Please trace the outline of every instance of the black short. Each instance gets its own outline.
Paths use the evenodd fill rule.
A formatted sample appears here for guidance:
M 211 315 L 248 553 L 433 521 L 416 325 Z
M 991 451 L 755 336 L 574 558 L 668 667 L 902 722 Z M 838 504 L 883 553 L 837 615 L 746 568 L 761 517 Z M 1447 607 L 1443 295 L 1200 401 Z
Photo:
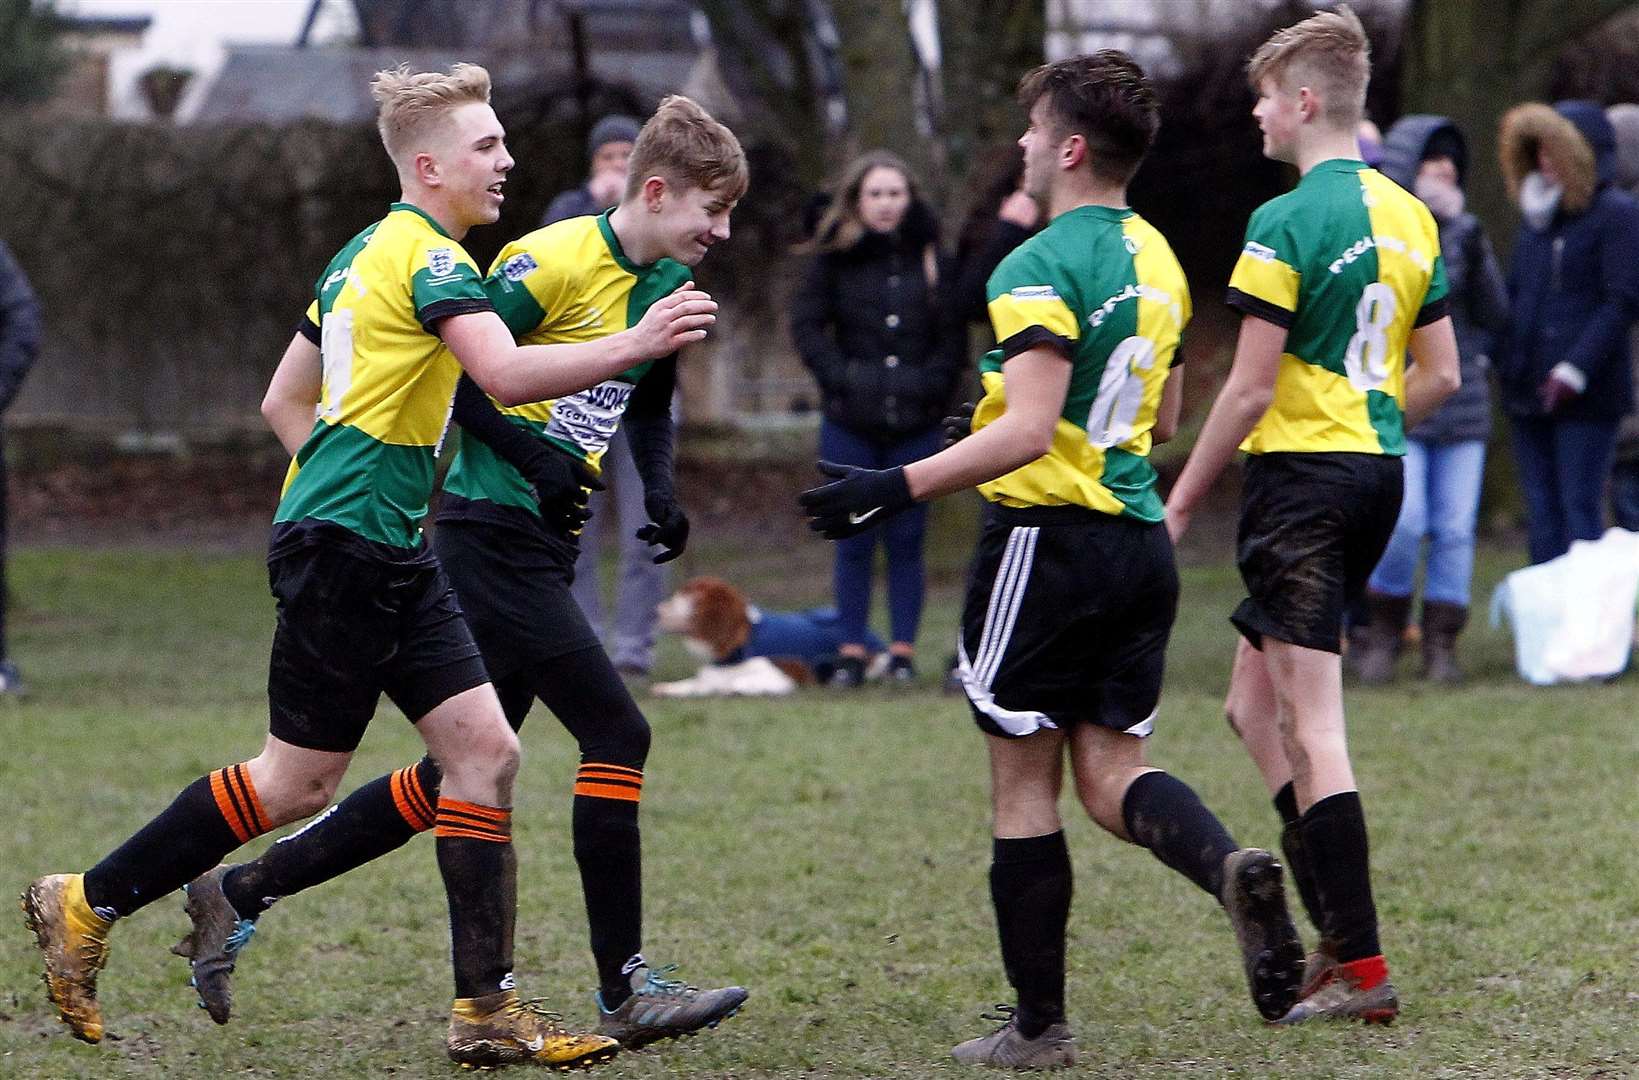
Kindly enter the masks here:
M 448 698 L 488 682 L 488 675 L 448 580 L 431 553 L 404 561 L 383 561 L 314 536 L 277 552 L 269 561 L 269 583 L 278 605 L 269 676 L 270 731 L 276 738 L 309 749 L 344 752 L 356 749 L 383 692 L 415 723 Z
M 990 506 L 969 578 L 959 642 L 959 671 L 977 724 L 990 735 L 1021 737 L 1044 727 L 1063 728 L 1084 721 L 1142 737 L 1152 730 L 1162 685 L 1165 651 L 1177 608 L 1178 582 L 1171 544 L 1164 527 L 1069 507 L 1018 509 Z
M 1231 621 L 1253 646 L 1261 649 L 1263 636 L 1304 647 L 1339 653 L 1344 612 L 1360 596 L 1394 529 L 1402 499 L 1403 477 L 1400 457 L 1357 453 L 1271 453 L 1251 456 L 1245 469 L 1236 561 L 1250 595 L 1231 615 Z
M 497 681 L 548 659 L 600 643 L 570 591 L 578 549 L 574 540 L 540 527 L 517 529 L 474 520 L 440 520 L 433 534 L 433 548 L 449 576 L 489 671 Z

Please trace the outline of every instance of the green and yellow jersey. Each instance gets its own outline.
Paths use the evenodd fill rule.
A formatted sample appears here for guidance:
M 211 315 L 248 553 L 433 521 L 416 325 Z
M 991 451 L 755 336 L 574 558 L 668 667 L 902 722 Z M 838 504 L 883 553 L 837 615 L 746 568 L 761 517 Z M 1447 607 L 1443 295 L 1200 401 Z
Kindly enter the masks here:
M 496 308 L 520 344 L 576 343 L 601 339 L 636 324 L 651 305 L 691 279 L 688 268 L 666 257 L 645 267 L 634 264 L 625 256 L 605 214 L 570 218 L 536 230 L 507 245 L 497 257 L 484 284 Z M 561 450 L 585 461 L 596 471 L 638 382 L 654 364 L 646 361 L 587 390 L 550 400 L 516 406 L 495 406 L 508 420 Z M 482 501 L 539 514 L 530 487 L 520 473 L 477 439 L 464 439 L 444 482 L 445 495 L 470 502 Z
M 1072 365 L 1070 385 L 1048 454 L 979 488 L 986 499 L 1012 507 L 1072 505 L 1149 522 L 1161 522 L 1164 510 L 1148 455 L 1163 388 L 1191 310 L 1186 279 L 1165 237 L 1132 210 L 1084 205 L 1066 212 L 1006 257 L 987 282 L 988 309 L 999 346 L 980 361 L 984 394 L 972 419 L 975 432 L 1004 414 L 1006 406 L 1002 365 L 1010 357 L 1045 343 L 1062 352 Z
M 406 203 L 394 203 L 386 217 L 361 232 L 334 257 L 319 280 L 301 331 L 321 349 L 323 376 L 315 426 L 291 463 L 274 522 L 321 521 L 339 525 L 370 542 L 408 549 L 420 547 L 419 528 L 433 487 L 436 452 L 446 427 L 460 366 L 436 332 L 436 322 L 449 316 L 493 309 L 474 260 L 423 211 Z
M 1445 315 L 1447 287 L 1436 223 L 1424 204 L 1359 160 L 1331 159 L 1311 168 L 1294 190 L 1263 205 L 1250 217 L 1245 246 L 1230 281 L 1229 303 L 1238 310 L 1288 329 L 1271 406 L 1241 446 L 1248 452 L 1358 452 L 1401 456 L 1405 447 L 1403 413 L 1406 344 L 1412 330 Z

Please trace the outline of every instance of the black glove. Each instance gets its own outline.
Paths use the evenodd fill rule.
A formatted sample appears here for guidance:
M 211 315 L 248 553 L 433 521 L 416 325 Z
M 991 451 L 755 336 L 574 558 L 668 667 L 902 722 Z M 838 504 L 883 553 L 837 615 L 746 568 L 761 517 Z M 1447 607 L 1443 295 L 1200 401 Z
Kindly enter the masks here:
M 650 492 L 645 495 L 644 503 L 650 522 L 637 530 L 635 538 L 663 549 L 651 560 L 657 565 L 677 559 L 685 550 L 690 530 L 689 518 L 670 492 Z
M 797 498 L 809 518 L 809 527 L 828 539 L 839 540 L 860 534 L 914 505 L 902 467 L 880 470 L 841 465 L 822 460 L 817 463 L 818 471 L 827 476 L 837 478 L 834 482 L 803 491 Z
M 589 502 L 592 491 L 603 491 L 605 486 L 584 461 L 565 452 L 549 451 L 533 463 L 528 478 L 533 487 L 541 517 L 548 527 L 570 533 L 580 530 L 591 516 Z
M 972 433 L 972 423 L 976 407 L 974 402 L 961 402 L 951 414 L 942 419 L 941 424 L 943 435 L 943 447 L 947 449 Z

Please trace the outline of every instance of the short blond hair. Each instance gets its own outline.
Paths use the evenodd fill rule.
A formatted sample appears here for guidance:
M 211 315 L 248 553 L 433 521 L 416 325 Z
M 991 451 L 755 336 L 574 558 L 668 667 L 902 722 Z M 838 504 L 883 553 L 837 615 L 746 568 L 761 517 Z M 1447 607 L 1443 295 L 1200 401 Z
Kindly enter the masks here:
M 387 153 L 397 163 L 405 152 L 412 150 L 456 107 L 470 103 L 488 103 L 491 95 L 491 80 L 488 71 L 481 66 L 459 62 L 452 65 L 449 72 L 412 72 L 407 64 L 376 72 L 370 83 L 370 93 L 378 105 L 377 127 Z
M 635 197 L 648 177 L 659 174 L 673 184 L 716 191 L 732 202 L 744 196 L 750 182 L 746 156 L 735 134 L 690 98 L 678 94 L 663 97 L 655 113 L 643 125 L 634 144 L 628 166 L 627 198 Z
M 1252 56 L 1247 66 L 1248 79 L 1255 91 L 1260 91 L 1263 80 L 1272 78 L 1281 89 L 1290 91 L 1304 84 L 1320 90 L 1325 121 L 1332 126 L 1353 131 L 1364 115 L 1366 92 L 1370 76 L 1370 44 L 1360 19 L 1347 5 L 1340 5 L 1335 11 L 1318 13 L 1296 24 L 1276 32 Z

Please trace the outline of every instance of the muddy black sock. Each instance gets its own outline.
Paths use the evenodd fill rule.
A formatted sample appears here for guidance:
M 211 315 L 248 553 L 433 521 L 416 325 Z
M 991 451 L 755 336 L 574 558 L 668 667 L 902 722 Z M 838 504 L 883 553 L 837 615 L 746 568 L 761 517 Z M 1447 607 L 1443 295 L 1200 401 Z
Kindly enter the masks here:
M 186 787 L 165 810 L 84 875 L 86 902 L 104 918 L 123 917 L 176 890 L 219 863 L 223 857 L 270 828 L 244 763 L 215 771 Z
M 438 863 L 448 896 L 456 999 L 480 997 L 511 987 L 516 904 L 516 858 L 511 840 L 510 811 L 441 797 L 437 803 L 435 832 Z
M 572 809 L 572 828 L 575 858 L 579 867 L 588 919 L 591 946 L 598 973 L 602 1006 L 612 1012 L 631 994 L 628 961 L 641 950 L 642 898 L 639 810 L 643 773 L 641 768 L 584 761 L 577 772 Z
M 1161 862 L 1190 879 L 1217 901 L 1221 894 L 1223 861 L 1237 846 L 1220 821 L 1207 809 L 1190 787 L 1164 771 L 1144 773 L 1129 786 L 1122 803 L 1123 822 L 1132 841 L 1149 849 Z
M 1368 841 L 1361 800 L 1357 790 L 1334 794 L 1312 805 L 1299 822 L 1302 845 L 1313 872 L 1322 936 L 1336 948 L 1336 959 L 1345 963 L 1381 954 L 1377 920 L 1370 879 Z
M 301 830 L 277 841 L 255 860 L 228 870 L 221 883 L 226 897 L 241 917 L 255 919 L 277 900 L 329 880 L 399 848 L 417 834 L 433 828 L 439 780 L 438 766 L 427 756 L 422 761 L 365 784 Z
M 1036 837 L 994 839 L 990 877 L 991 894 L 996 913 L 1001 952 L 1007 977 L 1017 994 L 1016 1025 L 1025 1038 L 1037 1038 L 1049 1025 L 1064 1021 L 1066 930 L 1072 895 L 1072 869 L 1064 835 L 1061 831 Z
M 1302 840 L 1302 833 L 1293 782 L 1288 781 L 1275 796 L 1274 806 L 1282 821 L 1281 848 L 1288 869 L 1295 884 L 1306 913 L 1317 930 L 1321 928 L 1321 911 L 1315 887 L 1313 871 Z

